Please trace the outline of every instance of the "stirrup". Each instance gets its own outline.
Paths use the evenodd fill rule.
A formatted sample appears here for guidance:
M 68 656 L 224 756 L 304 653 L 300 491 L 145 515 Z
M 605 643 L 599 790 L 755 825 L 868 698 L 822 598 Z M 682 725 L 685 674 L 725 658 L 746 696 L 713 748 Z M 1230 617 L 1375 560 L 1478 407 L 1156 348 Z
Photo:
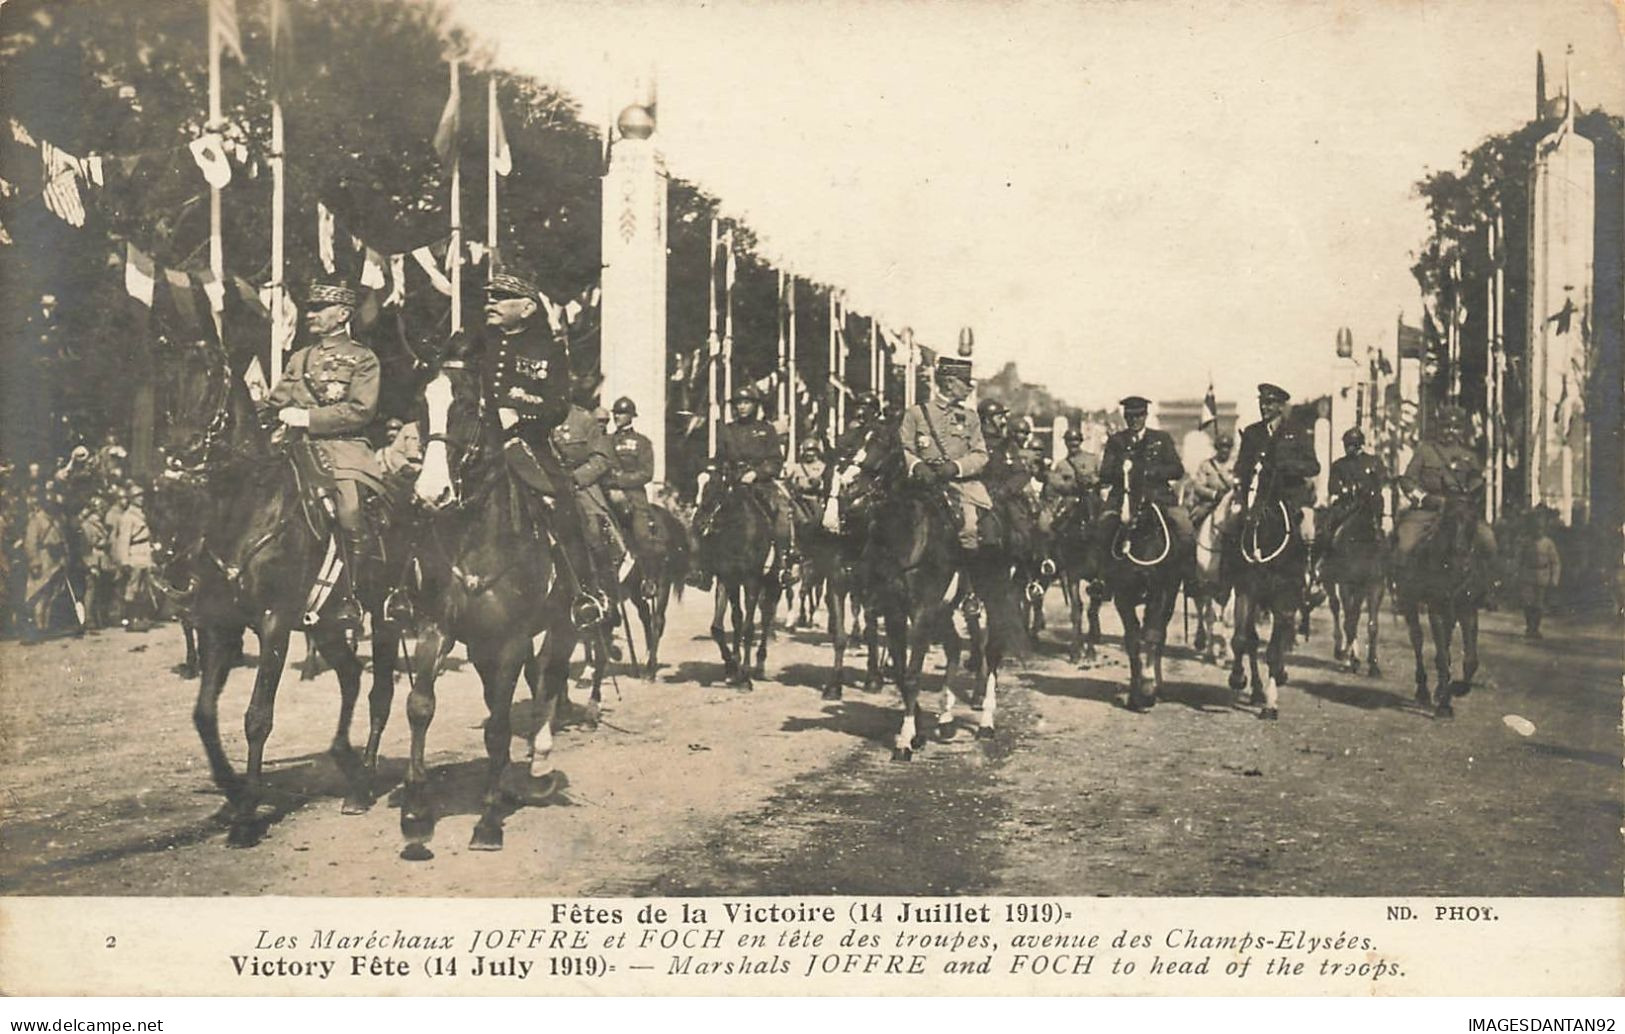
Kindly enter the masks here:
M 331 613 L 331 618 L 333 622 L 341 627 L 358 630 L 362 627 L 362 612 L 360 606 L 353 593 L 347 593 L 336 602 Z
M 570 613 L 572 625 L 577 632 L 584 633 L 600 627 L 605 621 L 609 612 L 608 600 L 603 594 L 582 592 L 572 601 Z

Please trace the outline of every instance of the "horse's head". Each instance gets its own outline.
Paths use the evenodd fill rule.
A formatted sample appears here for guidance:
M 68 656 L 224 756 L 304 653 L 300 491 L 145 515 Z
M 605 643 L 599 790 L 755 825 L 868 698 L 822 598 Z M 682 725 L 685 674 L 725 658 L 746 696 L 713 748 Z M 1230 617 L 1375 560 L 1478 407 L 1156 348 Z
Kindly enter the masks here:
M 259 427 L 250 415 L 251 405 L 242 383 L 234 376 L 222 346 L 200 339 L 177 342 L 160 339 L 156 351 L 159 400 L 164 412 L 164 429 L 159 446 L 170 470 L 198 473 L 214 459 L 217 446 L 243 436 L 258 441 Z
M 417 502 L 431 509 L 455 507 L 460 501 L 460 485 L 485 451 L 483 391 L 476 347 L 467 336 L 457 335 L 429 362 L 429 372 L 418 399 L 424 433 L 423 463 L 413 488 Z

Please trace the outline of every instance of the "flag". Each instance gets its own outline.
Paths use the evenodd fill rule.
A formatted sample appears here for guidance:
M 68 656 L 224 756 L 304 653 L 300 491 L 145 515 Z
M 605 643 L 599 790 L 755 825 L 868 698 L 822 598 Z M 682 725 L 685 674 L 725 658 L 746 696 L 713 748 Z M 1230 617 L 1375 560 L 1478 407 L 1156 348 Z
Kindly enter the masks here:
M 389 257 L 389 267 L 390 287 L 389 292 L 381 302 L 385 307 L 402 305 L 405 298 L 405 254 L 394 254 Z
M 77 176 L 70 170 L 65 169 L 46 183 L 43 193 L 43 200 L 46 208 L 73 227 L 81 227 L 85 224 L 86 215 L 78 188 Z
M 336 273 L 336 264 L 334 250 L 334 242 L 336 227 L 333 214 L 324 203 L 318 202 L 318 247 L 320 263 L 327 274 Z
M 229 52 L 241 63 L 245 63 L 242 48 L 235 0 L 210 0 L 210 14 L 213 31 L 218 37 L 223 50 Z
M 360 280 L 360 285 L 377 290 L 385 289 L 386 283 L 383 255 L 370 247 L 366 247 Z
M 204 321 L 196 303 L 195 286 L 191 276 L 178 270 L 166 269 L 163 274 L 168 290 L 168 297 L 180 322 L 180 328 L 187 333 L 197 333 L 202 331 Z
M 494 168 L 498 176 L 508 177 L 512 170 L 512 155 L 506 136 L 503 122 L 498 108 L 493 103 L 492 110 L 492 123 L 491 130 L 493 137 L 492 147 Z
M 294 39 L 291 22 L 285 0 L 271 0 L 270 11 L 270 31 L 272 55 L 271 80 L 273 92 L 278 96 L 285 96 L 293 82 L 292 67 Z
M 434 135 L 432 145 L 443 164 L 449 167 L 457 156 L 459 125 L 460 94 L 455 78 Z
M 230 163 L 225 154 L 223 139 L 217 134 L 208 133 L 194 140 L 188 145 L 195 161 L 207 182 L 213 189 L 220 190 L 229 184 L 232 175 Z
M 1203 407 L 1198 429 L 1204 429 L 1210 426 L 1216 427 L 1218 422 L 1217 405 L 1215 390 L 1210 377 L 1210 382 L 1203 400 Z
M 1421 359 L 1424 353 L 1424 340 L 1421 328 L 1405 326 L 1401 321 L 1398 325 L 1397 338 L 1397 354 L 1400 359 Z
M 126 244 L 125 283 L 127 292 L 134 298 L 149 308 L 153 305 L 156 280 L 154 263 L 151 257 L 142 252 L 132 244 Z
M 436 290 L 449 297 L 452 291 L 452 285 L 450 281 L 439 269 L 434 255 L 429 246 L 423 246 L 411 252 L 413 258 L 429 277 Z

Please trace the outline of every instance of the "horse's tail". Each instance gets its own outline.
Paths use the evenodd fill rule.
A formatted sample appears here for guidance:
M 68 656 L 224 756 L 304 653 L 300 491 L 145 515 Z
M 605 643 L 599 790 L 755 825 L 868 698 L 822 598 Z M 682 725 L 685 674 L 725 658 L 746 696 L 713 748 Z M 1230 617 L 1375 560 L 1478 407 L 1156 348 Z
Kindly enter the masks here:
M 972 585 L 983 605 L 988 627 L 990 649 L 1007 658 L 1025 657 L 1031 648 L 1014 581 L 1008 575 L 1008 565 L 1003 558 L 982 556 L 973 561 L 968 572 Z

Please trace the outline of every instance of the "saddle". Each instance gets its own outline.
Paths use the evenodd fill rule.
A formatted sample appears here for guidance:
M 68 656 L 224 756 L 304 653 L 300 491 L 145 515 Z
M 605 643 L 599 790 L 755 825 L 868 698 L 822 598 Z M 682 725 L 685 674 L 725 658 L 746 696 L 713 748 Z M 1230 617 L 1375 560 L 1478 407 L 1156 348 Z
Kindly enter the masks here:
M 318 538 L 339 534 L 337 519 L 337 480 L 319 451 L 307 441 L 290 443 L 285 454 L 295 472 L 302 514 L 309 528 Z M 353 472 L 351 479 L 356 483 L 363 522 L 366 556 L 382 559 L 384 534 L 409 504 L 411 484 L 395 478 L 380 479 L 364 472 Z

